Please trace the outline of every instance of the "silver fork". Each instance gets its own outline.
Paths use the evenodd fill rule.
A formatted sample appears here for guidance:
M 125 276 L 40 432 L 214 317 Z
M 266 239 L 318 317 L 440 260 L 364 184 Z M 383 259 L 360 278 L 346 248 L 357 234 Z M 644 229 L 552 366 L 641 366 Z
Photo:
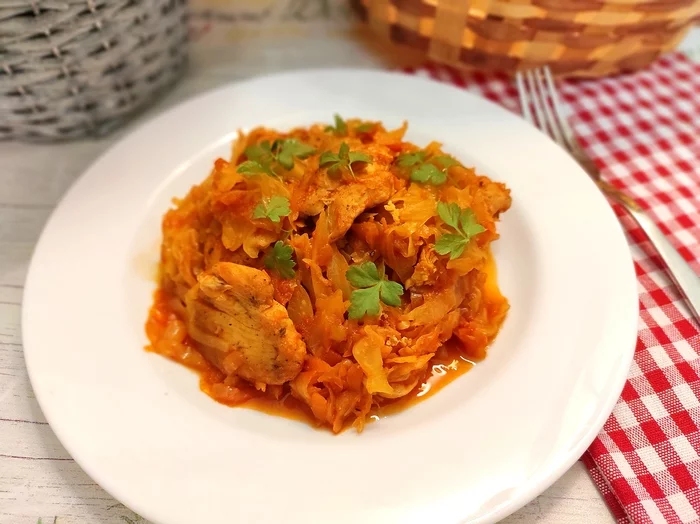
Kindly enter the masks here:
M 600 178 L 600 172 L 593 161 L 586 154 L 578 143 L 562 111 L 562 105 L 550 70 L 547 66 L 516 74 L 516 82 L 524 118 L 547 134 L 576 160 L 592 178 L 607 197 L 623 206 L 645 233 L 667 266 L 669 274 L 676 286 L 685 298 L 692 314 L 700 323 L 700 279 L 659 229 L 634 200 Z

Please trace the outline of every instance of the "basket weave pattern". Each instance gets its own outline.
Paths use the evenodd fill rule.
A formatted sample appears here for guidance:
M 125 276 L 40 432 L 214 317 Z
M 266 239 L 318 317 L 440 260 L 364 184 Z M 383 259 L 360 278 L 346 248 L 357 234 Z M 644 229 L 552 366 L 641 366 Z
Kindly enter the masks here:
M 367 19 L 377 32 L 394 42 L 424 51 L 434 61 L 460 67 L 512 71 L 549 64 L 556 73 L 573 76 L 599 76 L 639 69 L 649 64 L 661 53 L 674 47 L 693 23 L 700 19 L 700 0 L 361 0 Z
M 0 139 L 14 138 L 33 139 L 63 139 L 89 135 L 101 135 L 111 130 L 178 77 L 186 61 L 186 45 L 185 0 L 0 0 Z

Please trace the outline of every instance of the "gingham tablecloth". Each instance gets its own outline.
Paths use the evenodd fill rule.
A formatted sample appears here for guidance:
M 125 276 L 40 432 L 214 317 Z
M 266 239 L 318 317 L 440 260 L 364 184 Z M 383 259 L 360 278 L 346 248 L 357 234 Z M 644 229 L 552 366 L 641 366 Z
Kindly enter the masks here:
M 640 314 L 638 338 L 634 361 L 622 395 L 600 434 L 582 458 L 616 519 L 621 523 L 700 523 L 700 329 L 665 272 L 664 265 L 639 227 L 620 209 L 616 209 L 627 234 L 638 279 Z M 561 88 L 576 135 L 590 156 L 597 162 L 607 180 L 637 200 L 698 274 L 700 270 L 700 65 L 675 52 L 657 61 L 650 69 L 635 74 L 600 80 L 566 82 Z M 457 85 L 486 97 L 518 113 L 520 109 L 514 84 L 502 75 L 466 74 L 431 65 L 406 71 Z

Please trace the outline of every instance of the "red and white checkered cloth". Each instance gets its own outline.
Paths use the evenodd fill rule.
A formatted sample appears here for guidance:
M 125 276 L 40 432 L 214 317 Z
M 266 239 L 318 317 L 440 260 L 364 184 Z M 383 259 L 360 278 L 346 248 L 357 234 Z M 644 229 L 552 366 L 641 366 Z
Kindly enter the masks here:
M 615 209 L 627 233 L 637 275 L 641 309 L 638 338 L 634 361 L 624 391 L 603 429 L 582 459 L 619 523 L 700 523 L 700 330 L 665 271 L 664 266 L 639 227 L 620 209 Z M 700 65 L 675 52 L 662 58 L 647 70 L 635 74 L 599 80 L 565 82 L 560 91 L 571 113 L 571 122 L 581 144 L 600 167 L 606 179 L 638 201 L 698 274 L 700 270 Z M 406 71 L 464 87 L 519 113 L 520 109 L 515 84 L 502 75 L 466 74 L 431 65 Z

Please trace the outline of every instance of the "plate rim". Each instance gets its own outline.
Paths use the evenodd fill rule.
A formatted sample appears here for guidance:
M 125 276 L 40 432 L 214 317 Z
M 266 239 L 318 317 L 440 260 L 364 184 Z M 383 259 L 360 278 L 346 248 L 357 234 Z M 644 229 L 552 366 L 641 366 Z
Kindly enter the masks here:
M 55 436 L 77 464 L 88 474 L 93 481 L 121 503 L 122 498 L 96 480 L 99 475 L 79 457 L 80 453 L 71 446 L 63 429 L 57 430 L 60 424 L 50 413 L 43 410 L 46 404 L 45 393 L 37 382 L 27 355 L 26 344 L 32 300 L 36 295 L 32 282 L 35 273 L 40 271 L 37 253 L 41 253 L 46 240 L 46 234 L 64 208 L 64 204 L 80 187 L 102 160 L 114 150 L 124 146 L 134 134 L 145 130 L 186 107 L 194 107 L 203 100 L 234 88 L 259 82 L 308 75 L 327 74 L 368 74 L 386 77 L 402 77 L 406 80 L 441 85 L 488 105 L 494 110 L 522 120 L 522 117 L 485 98 L 451 84 L 420 76 L 411 75 L 401 72 L 361 68 L 336 67 L 332 68 L 310 68 L 268 73 L 240 80 L 230 81 L 159 109 L 155 114 L 133 121 L 125 133 L 106 148 L 78 175 L 61 197 L 46 221 L 34 246 L 26 275 L 22 301 L 21 322 L 25 363 L 32 388 L 38 403 Z M 607 202 L 608 213 L 616 224 L 619 241 L 625 243 L 629 279 L 634 285 L 635 307 L 633 316 L 630 309 L 629 317 L 634 319 L 634 337 L 630 336 L 630 348 L 620 348 L 626 355 L 625 366 L 619 365 L 613 385 L 609 387 L 604 408 L 599 410 L 595 420 L 578 440 L 578 445 L 570 450 L 565 460 L 559 460 L 557 466 L 548 468 L 539 478 L 529 478 L 530 488 L 518 492 L 518 496 L 498 505 L 473 521 L 466 517 L 458 522 L 492 522 L 502 519 L 520 509 L 545 491 L 565 473 L 579 459 L 594 440 L 611 414 L 625 385 L 634 356 L 637 339 L 637 327 L 639 308 L 636 274 L 630 249 L 624 235 L 624 229 Z M 145 516 L 151 513 L 149 509 L 139 509 L 138 513 Z M 582 176 L 588 177 L 582 169 L 576 164 Z M 532 130 L 542 134 L 539 130 L 531 126 Z M 599 199 L 606 199 L 600 192 Z

